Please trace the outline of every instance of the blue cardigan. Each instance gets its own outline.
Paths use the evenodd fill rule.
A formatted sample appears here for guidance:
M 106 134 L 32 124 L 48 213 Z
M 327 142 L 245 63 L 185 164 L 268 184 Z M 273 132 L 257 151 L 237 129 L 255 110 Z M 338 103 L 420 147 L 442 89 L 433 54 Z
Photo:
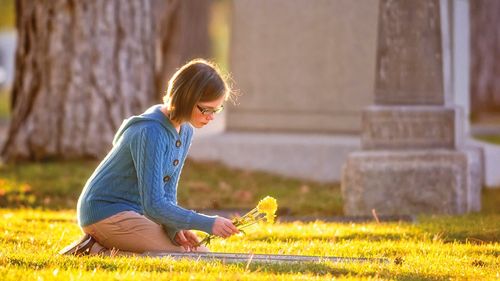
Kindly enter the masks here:
M 194 129 L 185 122 L 178 133 L 169 120 L 160 110 L 161 105 L 155 105 L 139 116 L 134 116 L 125 120 L 114 137 L 112 149 L 98 166 L 86 183 L 78 201 L 77 209 L 79 225 L 84 227 L 124 211 L 133 211 L 146 216 L 163 226 L 172 242 L 177 231 L 181 229 L 194 229 L 203 231 L 211 234 L 215 217 L 207 216 L 177 206 L 177 187 L 179 178 L 191 141 Z

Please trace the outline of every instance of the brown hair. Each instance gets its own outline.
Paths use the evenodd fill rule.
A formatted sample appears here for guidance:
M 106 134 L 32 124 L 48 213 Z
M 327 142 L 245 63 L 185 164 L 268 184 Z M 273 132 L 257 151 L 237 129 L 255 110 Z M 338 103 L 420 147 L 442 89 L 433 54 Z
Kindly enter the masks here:
M 198 102 L 203 101 L 213 101 L 225 95 L 225 100 L 231 97 L 231 90 L 228 84 L 215 65 L 202 59 L 194 59 L 177 70 L 169 81 L 166 94 L 162 99 L 167 106 L 172 120 L 181 121 L 189 120 L 193 109 Z

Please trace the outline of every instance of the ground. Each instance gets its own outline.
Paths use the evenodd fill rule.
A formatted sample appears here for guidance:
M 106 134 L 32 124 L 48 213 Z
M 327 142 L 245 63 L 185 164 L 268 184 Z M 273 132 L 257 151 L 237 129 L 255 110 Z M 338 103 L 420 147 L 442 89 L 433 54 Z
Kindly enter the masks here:
M 55 255 L 59 249 L 81 234 L 76 224 L 74 211 L 48 211 L 29 209 L 1 209 L 0 214 L 0 247 L 0 274 L 3 280 L 111 280 L 307 280 L 413 280 L 494 280 L 500 278 L 500 215 L 472 215 L 457 217 L 419 217 L 417 223 L 402 222 L 380 223 L 324 223 L 319 221 L 308 223 L 278 223 L 274 225 L 260 225 L 248 231 L 246 235 L 238 236 L 225 240 L 219 239 L 213 240 L 210 246 L 213 251 L 224 252 L 312 255 L 347 257 L 383 258 L 387 262 L 341 263 L 324 262 L 318 263 L 266 264 L 250 262 L 230 264 L 219 261 L 174 260 L 166 258 L 122 257 L 65 257 Z
M 377 222 L 373 220 L 363 223 L 341 222 L 279 222 L 274 225 L 260 225 L 248 230 L 246 235 L 213 240 L 210 246 L 213 251 L 231 253 L 287 254 L 383 259 L 387 262 L 343 263 L 322 262 L 318 263 L 266 264 L 251 262 L 230 264 L 219 261 L 175 260 L 166 258 L 122 257 L 64 257 L 55 255 L 61 248 L 80 237 L 81 233 L 76 223 L 74 206 L 82 185 L 97 163 L 75 161 L 59 163 L 58 162 L 0 166 L 0 230 L 0 274 L 3 280 L 114 280 L 290 280 L 381 280 L 494 280 L 500 278 L 500 189 L 483 190 L 483 209 L 481 213 L 458 216 L 415 216 L 416 221 Z M 263 196 L 270 195 L 278 199 L 279 215 L 311 216 L 329 218 L 342 215 L 342 202 L 338 185 L 327 185 L 284 178 L 267 174 L 229 169 L 214 163 L 198 163 L 189 161 L 180 183 L 180 204 L 191 207 L 250 208 Z

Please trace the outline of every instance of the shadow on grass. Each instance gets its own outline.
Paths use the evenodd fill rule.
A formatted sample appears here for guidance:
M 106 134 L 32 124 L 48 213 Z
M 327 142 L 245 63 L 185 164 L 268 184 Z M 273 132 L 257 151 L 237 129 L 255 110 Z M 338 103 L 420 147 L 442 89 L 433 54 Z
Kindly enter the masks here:
M 425 274 L 413 273 L 402 273 L 404 274 L 399 274 L 395 276 L 391 275 L 393 274 L 388 274 L 382 277 L 392 278 L 391 279 L 402 281 L 411 281 L 432 280 L 453 280 L 457 277 L 456 276 L 446 275 L 441 275 L 429 273 Z
M 329 274 L 338 276 L 356 273 L 347 269 L 330 265 L 318 263 L 290 263 L 274 264 L 255 262 L 257 263 L 251 263 L 248 267 L 249 270 L 255 272 L 266 272 L 278 274 L 290 274 L 297 273 L 304 274 L 325 275 Z M 243 263 L 237 265 L 243 269 L 247 269 L 247 265 Z
M 38 268 L 36 269 L 50 268 L 57 264 L 60 269 L 83 269 L 88 271 L 92 271 L 96 269 L 110 271 L 119 271 L 132 269 L 139 271 L 172 272 L 170 271 L 188 272 L 195 270 L 204 268 L 209 271 L 206 267 L 215 267 L 222 264 L 234 266 L 244 271 L 265 272 L 281 274 L 286 273 L 308 273 L 318 275 L 325 275 L 327 274 L 340 275 L 355 273 L 345 269 L 321 263 L 286 263 L 274 264 L 257 262 L 251 263 L 235 263 L 225 264 L 219 261 L 213 262 L 204 262 L 187 260 L 188 262 L 183 261 L 172 263 L 170 259 L 163 260 L 155 258 L 152 262 L 146 258 L 142 264 L 140 258 L 127 262 L 122 259 L 117 260 L 113 258 L 79 257 L 81 258 L 69 257 L 45 258 L 29 258 L 25 256 L 5 257 L 0 263 L 0 265 L 7 267 L 14 266 L 24 268 Z
M 417 225 L 420 231 L 433 235 L 439 240 L 448 243 L 452 242 L 478 244 L 500 241 L 500 214 L 468 214 L 470 215 L 458 216 L 422 217 L 419 224 Z
M 44 268 L 52 268 L 56 263 L 59 269 L 70 270 L 75 269 L 88 271 L 101 270 L 110 272 L 131 270 L 135 271 L 156 272 L 183 272 L 204 271 L 208 274 L 220 271 L 220 266 L 230 266 L 238 272 L 257 273 L 257 272 L 275 274 L 309 274 L 319 276 L 328 275 L 339 276 L 359 276 L 372 277 L 376 274 L 368 273 L 362 273 L 345 268 L 345 264 L 339 263 L 333 265 L 321 263 L 264 263 L 260 262 L 244 263 L 235 263 L 225 264 L 219 261 L 215 262 L 207 261 L 209 262 L 191 261 L 187 262 L 171 263 L 171 260 L 165 260 L 157 259 L 151 263 L 146 260 L 143 264 L 138 259 L 127 262 L 123 259 L 119 260 L 112 258 L 98 258 L 90 257 L 76 258 L 72 257 L 68 258 L 60 258 L 32 259 L 20 257 L 5 257 L 0 264 L 5 267 L 14 266 L 19 268 L 34 269 L 40 270 Z
M 276 233 L 271 237 L 264 234 L 247 236 L 247 239 L 251 241 L 276 242 L 289 242 L 303 240 L 317 240 L 329 242 L 362 241 L 368 241 L 372 242 L 387 241 L 420 240 L 448 243 L 482 244 L 500 241 L 500 214 L 470 214 L 461 216 L 421 216 L 417 223 L 412 224 L 408 223 L 404 223 L 397 226 L 390 224 L 370 224 L 370 230 L 345 229 L 350 224 L 338 224 L 339 228 L 343 228 L 347 231 L 340 230 L 337 235 L 332 234 L 328 235 L 319 231 L 314 233 L 291 235 Z
M 249 270 L 256 272 L 269 272 L 277 274 L 297 273 L 301 274 L 324 275 L 328 274 L 337 277 L 346 276 L 364 278 L 383 278 L 408 281 L 417 280 L 450 280 L 454 278 L 454 276 L 448 275 L 444 275 L 433 273 L 397 273 L 384 267 L 372 268 L 367 271 L 362 271 L 366 269 L 356 268 L 351 269 L 345 268 L 345 263 L 339 263 L 331 265 L 310 263 L 300 264 L 260 264 L 256 263 L 249 266 Z
M 148 262 L 142 263 L 138 259 L 127 262 L 126 260 L 116 260 L 112 258 L 63 258 L 32 259 L 16 257 L 5 257 L 0 264 L 5 267 L 14 266 L 19 268 L 34 269 L 40 270 L 44 268 L 52 268 L 56 263 L 59 269 L 69 270 L 76 269 L 91 272 L 95 270 L 109 271 L 110 272 L 132 270 L 135 272 L 139 271 L 148 272 L 190 272 L 202 270 L 208 274 L 212 272 L 220 272 L 220 265 L 231 266 L 240 272 L 253 273 L 265 273 L 282 275 L 285 274 L 309 274 L 317 276 L 321 276 L 330 275 L 335 277 L 350 276 L 369 278 L 371 277 L 382 278 L 388 278 L 396 280 L 450 280 L 453 276 L 428 273 L 427 274 L 411 273 L 397 273 L 389 271 L 389 269 L 382 267 L 373 268 L 368 271 L 362 268 L 357 268 L 347 269 L 344 263 L 329 264 L 317 263 L 278 263 L 274 264 L 257 262 L 248 264 L 246 263 L 239 263 L 225 264 L 218 262 L 201 262 L 197 261 L 183 262 L 175 264 L 157 259 L 153 263 Z
M 271 237 L 265 236 L 257 236 L 247 237 L 246 239 L 250 241 L 259 241 L 272 243 L 273 242 L 311 241 L 314 240 L 325 242 L 334 242 L 357 241 L 361 240 L 366 241 L 397 241 L 406 240 L 419 237 L 422 235 L 410 233 L 401 233 L 395 234 L 387 233 L 383 234 L 355 233 L 357 234 L 352 234 L 328 237 L 323 234 L 316 235 L 312 234 L 303 237 L 289 236 L 275 236 Z

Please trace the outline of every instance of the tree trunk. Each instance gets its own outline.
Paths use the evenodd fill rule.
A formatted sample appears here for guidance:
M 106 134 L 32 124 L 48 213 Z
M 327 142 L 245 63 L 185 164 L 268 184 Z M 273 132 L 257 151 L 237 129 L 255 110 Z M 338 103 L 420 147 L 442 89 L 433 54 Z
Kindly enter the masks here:
M 500 16 L 500 1 L 496 0 L 475 0 L 470 2 L 471 24 L 471 113 L 473 118 L 481 120 L 489 115 L 496 115 L 500 117 Z
M 178 67 L 188 61 L 194 58 L 208 58 L 211 52 L 210 45 L 210 41 L 208 28 L 209 24 L 209 14 L 212 0 L 171 0 L 167 2 L 160 0 L 155 0 L 155 6 L 156 20 L 159 27 L 156 47 L 157 65 L 156 86 L 158 90 L 159 100 L 165 93 L 168 80 Z
M 112 0 L 92 1 L 57 0 L 45 1 L 17 0 L 16 4 L 17 16 L 18 44 L 16 56 L 16 70 L 12 96 L 12 118 L 7 139 L 2 150 L 3 160 L 36 160 L 58 158 L 100 157 L 110 148 L 112 136 L 125 117 L 141 112 L 155 100 L 155 55 L 154 46 L 155 34 L 151 2 L 147 0 L 135 1 L 116 1 Z
M 164 95 L 168 79 L 178 66 L 195 57 L 206 57 L 209 53 L 208 18 L 211 0 L 151 0 L 125 1 L 113 0 L 91 1 L 53 0 L 44 2 L 20 0 L 16 2 L 18 38 L 15 79 L 12 96 L 12 117 L 7 139 L 2 150 L 3 160 L 38 160 L 56 158 L 100 158 L 109 150 L 113 135 L 125 117 L 141 112 Z

